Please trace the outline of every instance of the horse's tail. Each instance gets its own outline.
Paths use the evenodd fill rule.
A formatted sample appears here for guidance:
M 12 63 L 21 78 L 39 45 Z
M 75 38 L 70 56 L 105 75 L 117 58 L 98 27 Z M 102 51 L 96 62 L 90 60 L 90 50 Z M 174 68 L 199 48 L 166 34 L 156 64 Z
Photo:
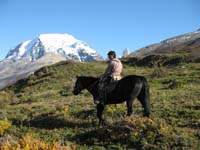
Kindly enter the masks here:
M 142 90 L 140 94 L 140 100 L 144 108 L 145 114 L 145 116 L 149 117 L 150 113 L 150 99 L 149 86 L 146 78 L 144 77 L 141 78 L 142 82 Z

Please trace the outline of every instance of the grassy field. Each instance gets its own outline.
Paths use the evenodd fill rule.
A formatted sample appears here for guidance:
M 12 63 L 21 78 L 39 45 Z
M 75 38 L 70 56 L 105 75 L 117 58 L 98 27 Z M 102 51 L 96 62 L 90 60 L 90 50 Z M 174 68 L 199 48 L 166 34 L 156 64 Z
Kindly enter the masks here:
M 90 76 L 98 77 L 103 73 L 106 66 L 104 62 L 79 63 L 65 62 L 61 62 L 54 65 L 42 68 L 26 80 L 22 80 L 13 86 L 0 92 L 0 143 L 1 149 L 11 148 L 15 149 L 19 148 L 36 147 L 36 144 L 40 149 L 42 144 L 45 149 L 81 149 L 85 150 L 92 149 L 132 149 L 157 150 L 164 149 L 196 150 L 200 149 L 200 91 L 200 67 L 198 63 L 181 64 L 171 67 L 163 67 L 159 68 L 155 67 L 150 68 L 146 67 L 137 67 L 129 65 L 124 65 L 123 76 L 133 74 L 146 76 L 150 86 L 151 112 L 150 119 L 142 117 L 142 108 L 139 102 L 135 99 L 133 107 L 134 112 L 131 117 L 126 117 L 126 107 L 124 103 L 122 104 L 107 106 L 105 114 L 106 119 L 111 123 L 107 126 L 98 126 L 98 121 L 96 117 L 96 110 L 91 96 L 87 91 L 83 91 L 79 96 L 73 96 L 72 91 L 77 75 Z

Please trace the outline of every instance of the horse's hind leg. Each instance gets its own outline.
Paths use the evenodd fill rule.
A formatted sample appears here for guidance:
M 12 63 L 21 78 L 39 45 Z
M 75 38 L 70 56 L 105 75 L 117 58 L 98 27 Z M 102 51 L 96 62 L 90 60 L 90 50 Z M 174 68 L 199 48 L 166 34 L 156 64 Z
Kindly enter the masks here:
M 99 120 L 99 125 L 104 125 L 103 113 L 104 109 L 105 106 L 101 104 L 98 104 L 97 107 L 97 116 Z
M 129 117 L 132 113 L 133 112 L 132 107 L 133 101 L 139 94 L 141 90 L 142 86 L 141 84 L 137 84 L 132 91 L 131 96 L 128 98 L 127 99 L 126 104 L 127 102 L 127 107 L 128 111 L 127 109 L 127 114 Z
M 146 98 L 145 97 L 141 92 L 140 95 L 137 97 L 144 109 L 144 116 L 149 117 L 150 113 L 150 107 L 149 100 L 150 99 Z
M 143 86 L 141 91 L 137 98 L 138 98 L 138 99 L 142 105 L 144 109 L 144 116 L 145 116 L 149 117 L 150 113 L 150 99 L 149 86 L 145 78 L 143 78 L 142 82 L 144 83 L 142 84 Z

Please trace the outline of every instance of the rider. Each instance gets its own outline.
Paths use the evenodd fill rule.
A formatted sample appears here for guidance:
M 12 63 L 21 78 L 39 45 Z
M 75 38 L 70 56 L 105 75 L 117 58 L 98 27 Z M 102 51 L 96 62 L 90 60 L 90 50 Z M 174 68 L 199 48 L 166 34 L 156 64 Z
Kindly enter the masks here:
M 101 102 L 99 103 L 104 104 L 105 102 L 106 86 L 112 81 L 120 80 L 121 78 L 121 74 L 123 67 L 123 66 L 120 60 L 116 58 L 116 54 L 115 51 L 111 51 L 113 50 L 109 51 L 107 55 L 108 55 L 109 61 L 107 61 L 108 65 L 105 71 L 105 72 L 100 79 L 99 88 L 99 96 L 96 100 L 95 98 L 95 103 Z

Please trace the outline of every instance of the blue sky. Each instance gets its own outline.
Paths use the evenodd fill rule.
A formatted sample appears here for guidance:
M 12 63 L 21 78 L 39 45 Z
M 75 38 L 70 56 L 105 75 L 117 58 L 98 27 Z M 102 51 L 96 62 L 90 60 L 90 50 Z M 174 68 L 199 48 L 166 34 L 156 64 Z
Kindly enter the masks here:
M 41 34 L 48 33 L 67 33 L 72 35 L 78 39 L 85 41 L 93 48 L 97 50 L 102 56 L 106 57 L 107 52 L 110 49 L 116 50 L 118 57 L 126 47 L 133 51 L 145 46 L 149 45 L 174 36 L 194 31 L 200 28 L 200 0 L 0 0 L 0 60 L 4 59 L 9 49 L 14 47 L 23 41 L 33 39 Z

